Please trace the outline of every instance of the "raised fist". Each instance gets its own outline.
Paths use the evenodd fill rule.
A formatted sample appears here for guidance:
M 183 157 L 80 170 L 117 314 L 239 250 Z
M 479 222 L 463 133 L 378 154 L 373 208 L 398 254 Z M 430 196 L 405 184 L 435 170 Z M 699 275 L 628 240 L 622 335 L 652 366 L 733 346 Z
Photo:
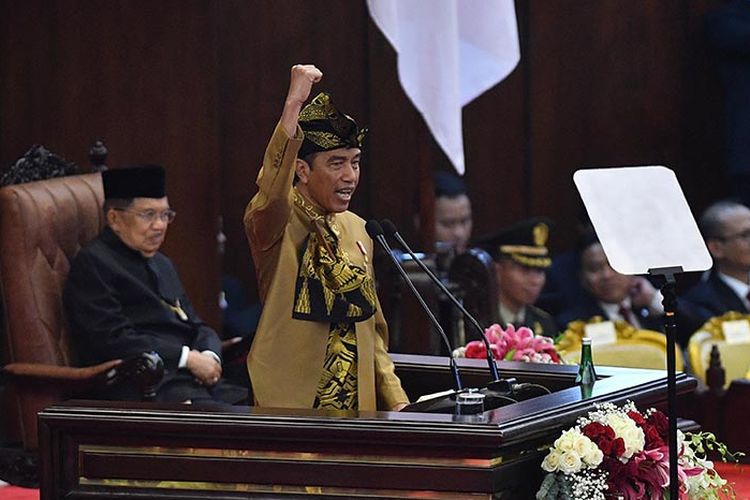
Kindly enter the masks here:
M 296 104 L 303 105 L 310 95 L 313 84 L 319 82 L 323 76 L 321 71 L 313 65 L 306 65 L 299 64 L 292 66 L 291 71 L 290 85 L 286 101 L 290 104 Z

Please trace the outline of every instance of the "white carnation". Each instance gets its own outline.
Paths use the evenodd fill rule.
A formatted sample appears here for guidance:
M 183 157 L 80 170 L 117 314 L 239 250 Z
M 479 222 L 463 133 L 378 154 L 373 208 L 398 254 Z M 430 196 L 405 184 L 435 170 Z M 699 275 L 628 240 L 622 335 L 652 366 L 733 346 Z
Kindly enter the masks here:
M 643 450 L 645 445 L 645 436 L 642 429 L 636 425 L 634 421 L 626 415 L 615 413 L 608 413 L 604 419 L 606 424 L 614 430 L 616 437 L 623 438 L 625 450 L 621 459 L 624 463 L 636 453 Z

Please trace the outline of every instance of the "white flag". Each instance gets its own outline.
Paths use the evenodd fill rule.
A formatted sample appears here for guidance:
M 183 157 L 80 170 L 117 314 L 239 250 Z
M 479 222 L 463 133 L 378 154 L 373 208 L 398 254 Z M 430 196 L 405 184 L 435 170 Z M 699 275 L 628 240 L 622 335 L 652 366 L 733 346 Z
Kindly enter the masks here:
M 398 53 L 398 72 L 400 81 L 406 93 L 423 116 L 433 135 L 460 174 L 464 174 L 464 160 L 461 113 L 462 107 L 509 75 L 519 62 L 520 53 L 514 4 L 513 0 L 367 0 L 371 17 Z

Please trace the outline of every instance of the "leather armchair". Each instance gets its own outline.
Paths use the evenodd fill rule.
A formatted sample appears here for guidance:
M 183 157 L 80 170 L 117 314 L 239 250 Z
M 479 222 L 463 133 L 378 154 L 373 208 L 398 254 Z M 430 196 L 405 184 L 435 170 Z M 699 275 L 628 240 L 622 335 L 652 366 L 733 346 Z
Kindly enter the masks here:
M 22 441 L 25 449 L 34 450 L 38 447 L 36 413 L 50 404 L 73 397 L 91 397 L 104 387 L 134 377 L 140 385 L 146 399 L 153 396 L 154 388 L 164 372 L 159 355 L 146 353 L 130 360 L 112 360 L 95 366 L 77 367 L 77 361 L 62 304 L 62 290 L 69 271 L 70 262 L 80 248 L 96 236 L 104 225 L 102 208 L 103 194 L 100 173 L 63 177 L 3 187 L 0 191 L 0 296 L 3 306 L 3 366 L 0 373 L 6 384 L 8 435 Z

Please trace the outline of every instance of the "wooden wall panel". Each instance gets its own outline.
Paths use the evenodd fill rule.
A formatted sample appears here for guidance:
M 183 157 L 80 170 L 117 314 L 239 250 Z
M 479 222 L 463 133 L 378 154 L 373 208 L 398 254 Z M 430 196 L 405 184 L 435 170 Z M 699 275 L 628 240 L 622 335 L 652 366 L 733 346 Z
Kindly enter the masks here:
M 332 93 L 337 105 L 366 124 L 368 100 L 366 41 L 367 12 L 363 3 L 340 0 L 317 2 L 300 2 L 292 0 L 269 2 L 251 2 L 237 0 L 217 2 L 220 64 L 218 75 L 219 103 L 222 211 L 227 242 L 224 271 L 239 277 L 254 291 L 255 278 L 242 223 L 244 208 L 256 190 L 255 179 L 261 164 L 265 147 L 280 116 L 289 83 L 290 67 L 297 63 L 315 63 L 324 73 L 323 81 L 314 88 L 314 92 L 326 90 Z M 358 192 L 353 207 L 359 211 L 366 205 L 367 199 Z M 362 191 L 369 178 L 369 166 L 363 172 Z
M 425 231 L 416 228 L 417 215 L 430 220 L 425 172 L 450 166 L 398 83 L 395 52 L 369 18 L 365 1 L 333 0 L 318 1 L 176 0 L 158 1 L 0 0 L 0 166 L 5 167 L 36 141 L 84 165 L 85 153 L 94 137 L 103 136 L 111 150 L 110 165 L 147 161 L 168 165 L 172 203 L 180 214 L 164 249 L 177 261 L 189 291 L 206 317 L 218 321 L 215 300 L 221 271 L 241 277 L 254 299 L 254 276 L 241 222 L 243 208 L 255 191 L 254 181 L 267 140 L 281 111 L 291 64 L 312 61 L 326 73 L 320 88 L 332 91 L 339 105 L 371 129 L 361 183 L 352 208 L 364 217 L 390 217 L 415 246 L 423 246 Z M 726 191 L 722 183 L 720 95 L 712 61 L 702 36 L 702 16 L 722 0 L 608 0 L 582 0 L 575 2 L 516 1 L 523 59 L 510 77 L 464 109 L 467 180 L 474 201 L 475 235 L 487 234 L 524 216 L 551 215 L 557 222 L 552 245 L 559 250 L 572 246 L 578 199 L 570 174 L 582 166 L 665 163 L 675 169 L 696 211 Z M 221 269 L 215 241 L 216 219 L 221 213 L 228 241 Z
M 199 0 L 133 1 L 92 2 L 81 0 L 6 2 L 0 3 L 2 43 L 0 55 L 0 165 L 7 166 L 36 142 L 83 166 L 88 166 L 86 154 L 94 138 L 103 137 L 110 151 L 109 164 L 113 166 L 140 163 L 159 163 L 167 167 L 170 202 L 179 214 L 168 235 L 164 250 L 176 263 L 193 302 L 207 321 L 218 323 L 218 260 L 215 237 L 218 212 L 218 158 L 214 4 Z

